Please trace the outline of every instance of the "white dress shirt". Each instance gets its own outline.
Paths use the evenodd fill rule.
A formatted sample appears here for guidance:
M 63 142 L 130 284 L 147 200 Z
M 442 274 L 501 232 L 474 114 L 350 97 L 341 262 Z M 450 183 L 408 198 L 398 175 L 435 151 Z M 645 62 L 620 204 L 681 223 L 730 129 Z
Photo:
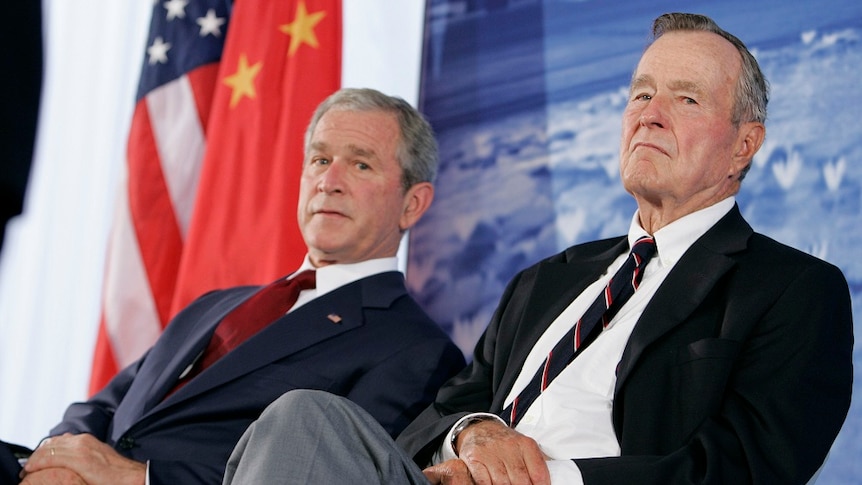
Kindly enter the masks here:
M 333 264 L 314 268 L 307 255 L 300 268 L 292 274 L 289 278 L 305 270 L 311 269 L 316 270 L 316 288 L 301 291 L 296 302 L 288 313 L 314 299 L 340 287 L 366 277 L 389 271 L 398 271 L 397 257 L 373 259 L 351 264 Z
M 616 369 L 634 326 L 648 303 L 675 264 L 695 241 L 733 208 L 736 199 L 730 197 L 712 206 L 688 215 L 662 228 L 653 235 L 656 241 L 657 253 L 647 265 L 639 288 L 596 339 L 557 377 L 529 408 L 515 429 L 519 432 L 536 440 L 543 452 L 552 459 L 548 463 L 553 484 L 583 484 L 582 477 L 572 458 L 619 456 L 621 451 L 613 428 L 612 415 Z M 627 252 L 618 256 L 602 275 L 582 292 L 551 324 L 531 351 L 504 405 L 508 405 L 528 383 L 551 349 L 585 312 L 628 256 Z M 628 235 L 629 247 L 640 237 L 648 235 L 639 222 L 638 213 L 634 213 Z M 435 463 L 456 457 L 450 443 L 451 432 L 436 456 Z

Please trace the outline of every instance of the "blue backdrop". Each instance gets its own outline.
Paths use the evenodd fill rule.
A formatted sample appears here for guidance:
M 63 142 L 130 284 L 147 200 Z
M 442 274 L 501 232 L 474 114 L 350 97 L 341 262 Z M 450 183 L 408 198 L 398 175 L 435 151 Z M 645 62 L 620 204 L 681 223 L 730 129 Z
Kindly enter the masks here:
M 668 10 L 704 13 L 744 41 L 752 49 L 771 84 L 767 137 L 737 198 L 745 218 L 759 231 L 840 266 L 850 282 L 858 336 L 862 282 L 862 265 L 857 257 L 862 231 L 862 87 L 862 2 L 793 0 L 659 1 L 428 1 L 420 105 L 433 124 L 439 138 L 442 158 L 435 204 L 411 234 L 407 285 L 468 355 L 487 324 L 506 283 L 519 269 L 575 243 L 624 233 L 636 206 L 618 181 L 618 151 L 621 114 L 626 101 L 629 77 L 648 41 L 652 19 Z M 862 476 L 862 407 L 856 401 L 817 484 L 857 484 Z M 858 344 L 853 355 L 857 370 L 862 359 Z M 854 395 L 861 389 L 857 378 Z

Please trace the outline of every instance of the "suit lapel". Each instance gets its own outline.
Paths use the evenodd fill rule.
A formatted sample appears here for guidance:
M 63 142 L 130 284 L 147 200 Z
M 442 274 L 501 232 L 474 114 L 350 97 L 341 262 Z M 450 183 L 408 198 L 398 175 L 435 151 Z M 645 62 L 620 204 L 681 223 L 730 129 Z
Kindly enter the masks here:
M 207 346 L 216 326 L 228 313 L 261 288 L 259 287 L 244 287 L 231 292 L 215 304 L 201 311 L 199 315 L 189 315 L 188 317 L 204 324 L 185 326 L 185 333 L 172 334 L 177 330 L 169 326 L 165 331 L 162 341 L 168 345 L 155 346 L 147 357 L 146 368 L 158 370 L 158 375 L 144 375 L 137 378 L 124 401 L 141 407 L 138 412 L 131 414 L 138 416 L 157 405 L 168 391 L 176 384 L 177 378 L 199 355 Z M 135 388 L 140 388 L 140 394 L 135 394 Z
M 248 374 L 264 366 L 310 347 L 322 341 L 355 329 L 364 325 L 364 309 L 370 307 L 388 307 L 399 297 L 407 293 L 402 274 L 395 272 L 388 272 L 359 280 L 335 290 L 302 306 L 271 324 L 219 360 L 174 394 L 155 407 L 153 411 L 193 397 L 203 392 Z
M 516 344 L 512 348 L 507 370 L 502 379 L 501 386 L 508 391 L 498 396 L 501 402 L 511 389 L 520 372 L 523 365 L 535 344 L 554 321 L 586 287 L 593 283 L 608 267 L 614 259 L 627 249 L 627 238 L 621 237 L 584 246 L 575 246 L 566 251 L 559 261 L 552 260 L 539 263 L 533 288 L 519 288 L 518 293 L 527 296 L 522 321 L 530 323 L 526 325 L 519 325 L 518 333 L 513 340 Z M 519 296 L 513 294 L 513 299 Z
M 690 247 L 672 270 L 644 310 L 631 335 L 620 362 L 617 376 L 616 393 L 620 390 L 628 376 L 647 347 L 685 320 L 705 299 L 715 285 L 735 264 L 729 254 L 744 250 L 753 231 L 743 219 L 736 206 Z

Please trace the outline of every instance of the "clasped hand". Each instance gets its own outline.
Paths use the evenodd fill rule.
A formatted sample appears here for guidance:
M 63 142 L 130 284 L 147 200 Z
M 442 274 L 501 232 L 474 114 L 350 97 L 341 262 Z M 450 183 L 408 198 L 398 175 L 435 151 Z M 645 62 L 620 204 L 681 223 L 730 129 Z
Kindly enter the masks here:
M 146 464 L 123 457 L 108 445 L 88 434 L 64 434 L 45 439 L 29 458 L 22 471 L 22 485 L 39 485 L 43 484 L 60 485 L 144 485 L 146 477 Z
M 449 485 L 495 485 L 518 484 L 550 485 L 550 475 L 546 462 L 547 458 L 534 440 L 519 433 L 499 422 L 490 420 L 476 423 L 469 426 L 458 435 L 456 449 L 459 457 L 427 468 L 422 471 L 432 484 Z

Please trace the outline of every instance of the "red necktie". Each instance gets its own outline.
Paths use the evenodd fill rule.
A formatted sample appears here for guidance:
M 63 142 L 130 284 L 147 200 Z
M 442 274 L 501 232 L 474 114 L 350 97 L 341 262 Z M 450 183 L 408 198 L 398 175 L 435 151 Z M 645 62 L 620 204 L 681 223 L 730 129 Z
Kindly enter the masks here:
M 642 278 L 644 268 L 656 251 L 654 238 L 645 236 L 636 241 L 627 259 L 596 299 L 577 322 L 573 328 L 569 330 L 550 352 L 544 363 L 536 372 L 532 379 L 511 404 L 500 415 L 511 427 L 515 427 L 527 409 L 559 374 L 568 366 L 581 351 L 587 347 L 610 322 L 616 314 L 637 289 Z
M 221 320 L 202 356 L 189 373 L 180 379 L 175 387 L 167 394 L 170 395 L 219 359 L 265 327 L 285 314 L 295 303 L 301 291 L 315 287 L 315 270 L 306 270 L 290 279 L 282 278 L 263 288 L 238 306 Z

